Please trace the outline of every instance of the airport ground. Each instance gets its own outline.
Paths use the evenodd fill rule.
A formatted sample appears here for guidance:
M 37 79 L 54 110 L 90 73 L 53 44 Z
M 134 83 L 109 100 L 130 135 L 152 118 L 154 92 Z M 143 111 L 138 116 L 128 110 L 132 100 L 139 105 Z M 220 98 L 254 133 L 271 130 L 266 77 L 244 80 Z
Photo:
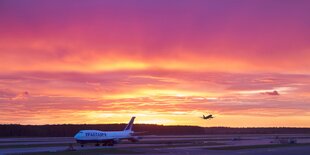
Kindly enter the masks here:
M 39 155 L 52 154 L 59 155 L 57 154 L 82 155 L 121 154 L 141 154 L 164 155 L 180 154 L 183 155 L 193 154 L 198 155 L 235 155 L 233 154 L 247 155 L 306 155 L 310 154 L 310 135 L 304 134 L 290 134 L 274 135 L 276 134 L 268 135 L 262 134 L 238 135 L 205 135 L 159 136 L 153 135 L 143 136 L 143 139 L 137 143 L 132 143 L 125 141 L 112 147 L 102 146 L 94 146 L 94 144 L 90 144 L 82 147 L 75 143 L 74 139 L 71 137 L 58 137 L 36 138 L 0 138 L 0 155 L 5 154 L 16 154 Z M 70 150 L 70 145 L 73 146 L 74 151 Z

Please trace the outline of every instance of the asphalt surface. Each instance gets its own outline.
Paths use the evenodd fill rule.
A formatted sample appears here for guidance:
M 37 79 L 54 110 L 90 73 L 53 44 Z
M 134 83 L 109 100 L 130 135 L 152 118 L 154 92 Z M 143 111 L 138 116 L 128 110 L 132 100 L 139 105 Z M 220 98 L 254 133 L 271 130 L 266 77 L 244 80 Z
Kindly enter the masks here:
M 140 143 L 130 143 L 125 141 L 112 147 L 102 146 L 97 147 L 92 144 L 87 145 L 83 148 L 77 145 L 72 137 L 65 137 L 29 138 L 0 138 L 0 155 L 9 154 L 19 154 L 33 152 L 57 152 L 66 150 L 70 144 L 75 144 L 74 147 L 77 151 L 82 150 L 111 148 L 126 149 L 144 152 L 147 154 L 159 154 L 163 155 L 168 154 L 191 154 L 224 155 L 238 154 L 249 155 L 306 155 L 310 154 L 310 145 L 304 146 L 295 146 L 271 148 L 244 149 L 238 150 L 210 150 L 210 148 L 228 146 L 245 146 L 266 145 L 270 145 L 273 141 L 273 145 L 277 141 L 277 137 L 283 139 L 291 138 L 296 139 L 298 143 L 310 143 L 310 135 L 294 134 L 287 135 L 196 135 L 174 136 L 144 136 Z M 211 143 L 213 145 L 207 145 Z

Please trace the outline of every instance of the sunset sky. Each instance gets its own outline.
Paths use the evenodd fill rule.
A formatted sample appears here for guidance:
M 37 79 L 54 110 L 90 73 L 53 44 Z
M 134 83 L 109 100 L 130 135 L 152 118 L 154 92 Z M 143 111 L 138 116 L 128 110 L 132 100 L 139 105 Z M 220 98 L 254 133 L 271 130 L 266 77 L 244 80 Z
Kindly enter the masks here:
M 225 126 L 236 127 L 310 127 L 310 0 L 90 0 L 24 0 L 0 0 L 0 124 L 16 123 L 21 124 L 47 124 L 72 123 L 76 124 L 93 123 L 126 123 L 134 114 L 137 123 L 153 123 L 171 125 Z M 210 113 L 215 115 L 215 119 L 205 121 L 199 117 Z

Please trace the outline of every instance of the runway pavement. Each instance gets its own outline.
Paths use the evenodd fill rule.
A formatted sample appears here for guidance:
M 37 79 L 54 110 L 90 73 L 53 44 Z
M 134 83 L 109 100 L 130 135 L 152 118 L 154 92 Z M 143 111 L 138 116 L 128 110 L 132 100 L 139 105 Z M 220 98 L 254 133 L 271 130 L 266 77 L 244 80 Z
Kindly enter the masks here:
M 111 148 L 133 150 L 139 150 L 147 154 L 197 154 L 220 155 L 232 154 L 259 155 L 263 154 L 268 155 L 284 154 L 287 155 L 305 155 L 310 153 L 310 135 L 297 134 L 269 135 L 250 135 L 191 135 L 177 136 L 173 135 L 167 136 L 158 136 L 154 135 L 144 136 L 142 140 L 138 143 L 130 143 L 125 141 L 112 147 L 103 146 L 95 147 L 92 143 L 83 148 L 76 144 L 72 137 L 63 137 L 31 138 L 0 138 L 0 155 L 5 154 L 17 154 L 33 152 L 56 152 L 60 152 L 66 150 L 70 144 L 74 144 L 74 148 L 78 151 L 83 150 L 102 149 Z M 254 146 L 261 145 L 274 145 L 275 139 L 296 139 L 298 144 L 309 144 L 308 146 L 298 146 L 278 147 L 256 148 L 233 150 L 209 150 L 218 147 Z

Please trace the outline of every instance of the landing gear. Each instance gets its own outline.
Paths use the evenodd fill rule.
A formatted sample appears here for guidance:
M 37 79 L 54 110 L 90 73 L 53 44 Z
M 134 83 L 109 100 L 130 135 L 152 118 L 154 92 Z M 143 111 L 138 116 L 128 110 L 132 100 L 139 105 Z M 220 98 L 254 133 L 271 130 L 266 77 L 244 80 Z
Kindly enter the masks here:
M 107 146 L 113 146 L 114 144 L 114 142 L 113 141 L 109 141 L 107 144 Z
M 84 147 L 84 144 L 81 144 L 81 147 Z
M 112 141 L 106 141 L 102 143 L 102 146 L 113 146 L 114 144 L 114 142 Z

